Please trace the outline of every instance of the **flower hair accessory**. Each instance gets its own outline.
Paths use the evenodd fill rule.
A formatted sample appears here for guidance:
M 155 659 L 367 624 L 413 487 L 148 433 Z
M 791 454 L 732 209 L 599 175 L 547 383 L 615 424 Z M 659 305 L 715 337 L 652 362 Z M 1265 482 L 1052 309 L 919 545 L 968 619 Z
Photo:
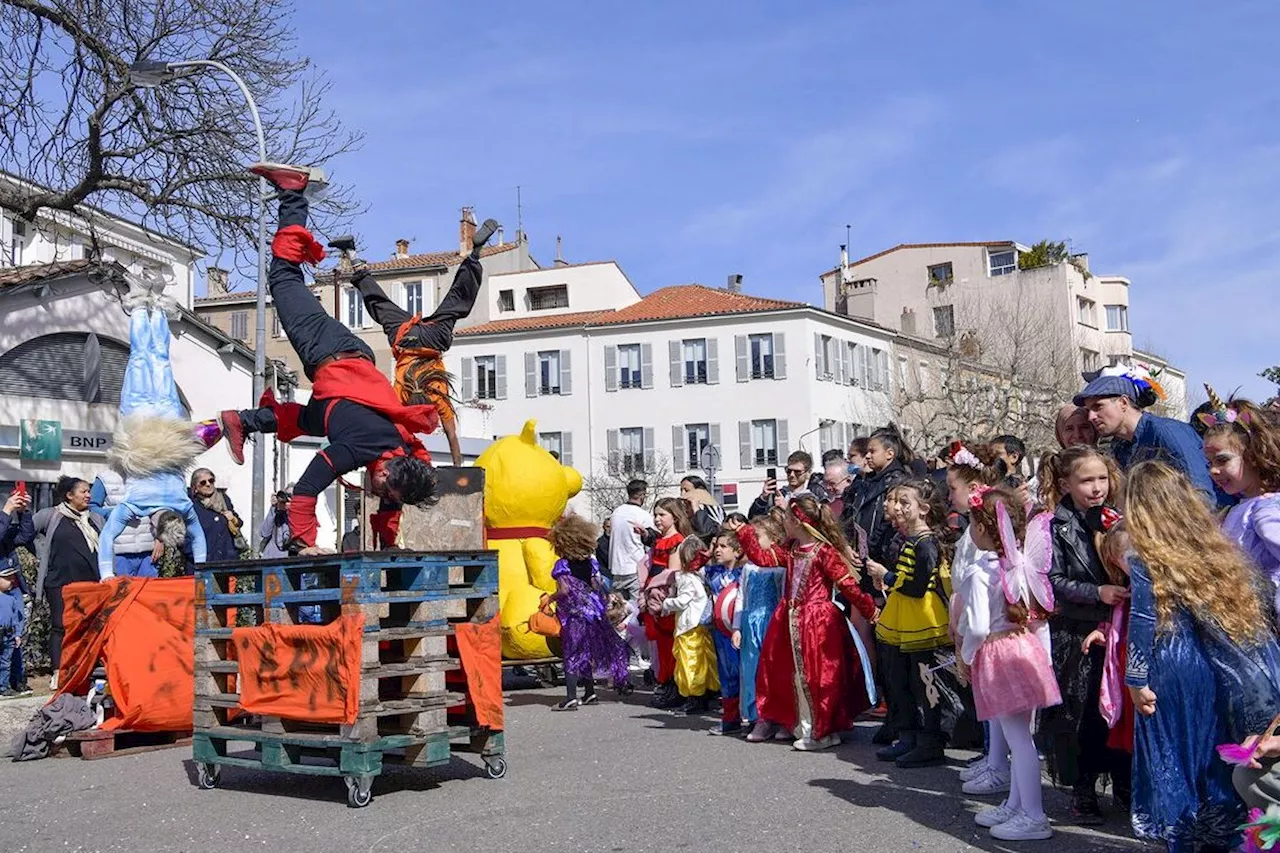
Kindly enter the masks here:
M 967 448 L 962 445 L 958 449 L 953 455 L 953 464 L 964 466 L 979 470 L 983 468 L 982 462 Z
M 985 484 L 974 487 L 970 494 L 969 501 L 970 507 L 974 509 L 981 509 L 983 505 L 983 501 L 986 494 L 992 491 L 993 487 Z
M 1123 520 L 1123 516 L 1119 511 L 1112 507 L 1108 506 L 1102 506 L 1100 512 L 1100 518 L 1102 527 L 1104 532 L 1110 531 L 1117 523 Z

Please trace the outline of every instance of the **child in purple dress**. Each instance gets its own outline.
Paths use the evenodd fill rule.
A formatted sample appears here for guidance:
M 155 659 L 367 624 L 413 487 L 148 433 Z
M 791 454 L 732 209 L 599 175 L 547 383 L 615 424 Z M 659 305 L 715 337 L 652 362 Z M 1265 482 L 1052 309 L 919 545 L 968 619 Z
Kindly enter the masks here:
M 560 519 L 550 530 L 548 538 L 559 559 L 551 571 L 558 588 L 552 597 L 561 627 L 560 635 L 567 698 L 551 708 L 555 711 L 574 711 L 581 705 L 592 705 L 598 702 L 594 677 L 596 673 L 606 674 L 619 692 L 626 694 L 629 683 L 627 646 L 608 619 L 604 583 L 594 554 L 598 532 L 594 524 L 579 516 L 569 515 Z M 580 701 L 576 691 L 580 682 L 583 687 L 583 695 Z

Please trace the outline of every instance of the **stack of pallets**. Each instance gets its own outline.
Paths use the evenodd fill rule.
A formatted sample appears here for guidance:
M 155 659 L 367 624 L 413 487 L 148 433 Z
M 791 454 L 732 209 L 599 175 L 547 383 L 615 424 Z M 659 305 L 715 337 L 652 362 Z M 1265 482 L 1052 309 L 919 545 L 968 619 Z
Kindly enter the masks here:
M 195 697 L 193 747 L 201 788 L 218 786 L 220 767 L 228 765 L 299 774 L 343 776 L 352 808 L 371 802 L 373 780 L 387 763 L 426 767 L 447 763 L 455 752 L 479 753 L 491 778 L 500 778 L 506 771 L 503 734 L 478 726 L 468 698 L 451 625 L 466 620 L 482 621 L 493 608 L 498 584 L 497 554 L 489 551 L 410 552 L 406 550 L 203 564 L 196 571 Z M 238 619 L 255 624 L 331 623 L 344 612 L 363 614 L 358 715 L 352 725 L 331 725 L 278 717 L 245 715 L 239 708 L 239 666 L 230 640 Z

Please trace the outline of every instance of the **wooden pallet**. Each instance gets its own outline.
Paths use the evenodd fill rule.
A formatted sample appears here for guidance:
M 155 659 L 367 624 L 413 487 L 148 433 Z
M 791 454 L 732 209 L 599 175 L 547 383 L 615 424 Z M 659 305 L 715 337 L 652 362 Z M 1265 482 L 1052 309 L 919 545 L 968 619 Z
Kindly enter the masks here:
M 71 733 L 63 743 L 63 749 L 54 754 L 90 760 L 155 751 L 193 744 L 192 732 L 140 732 L 125 730 L 111 730 L 93 729 Z

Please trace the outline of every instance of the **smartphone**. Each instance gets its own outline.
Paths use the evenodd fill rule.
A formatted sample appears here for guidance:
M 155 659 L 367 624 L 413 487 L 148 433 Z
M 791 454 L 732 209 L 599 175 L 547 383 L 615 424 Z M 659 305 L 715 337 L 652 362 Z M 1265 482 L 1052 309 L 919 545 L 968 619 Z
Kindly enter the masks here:
M 24 497 L 28 496 L 26 481 L 19 481 L 15 483 L 14 494 L 20 495 Z
M 772 467 L 766 469 L 766 479 L 777 480 L 777 473 L 776 468 Z

